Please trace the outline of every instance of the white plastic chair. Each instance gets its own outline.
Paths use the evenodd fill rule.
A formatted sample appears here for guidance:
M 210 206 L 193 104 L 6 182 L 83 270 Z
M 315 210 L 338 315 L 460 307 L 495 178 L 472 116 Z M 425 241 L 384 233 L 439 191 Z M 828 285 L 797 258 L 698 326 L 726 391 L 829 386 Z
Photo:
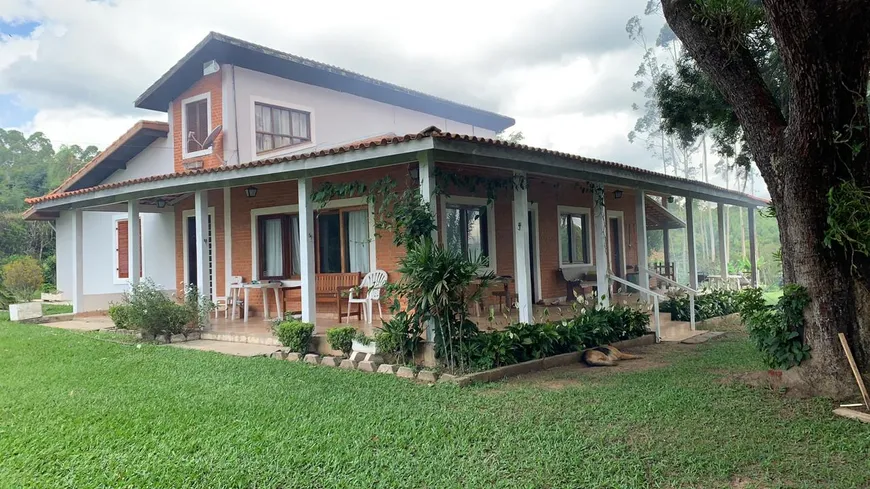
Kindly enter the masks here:
M 229 312 L 231 308 L 235 309 L 241 305 L 236 291 L 243 280 L 242 276 L 230 276 L 230 289 L 231 297 L 217 297 L 215 301 L 215 307 L 214 311 L 215 319 L 218 319 L 218 313 L 222 311 L 226 320 L 229 318 Z M 235 310 L 232 316 L 235 317 Z
M 347 315 L 348 323 L 350 319 L 351 304 L 360 304 L 360 308 L 364 306 L 363 312 L 367 323 L 371 324 L 373 313 L 373 302 L 377 302 L 380 317 L 382 320 L 382 308 L 380 302 L 380 293 L 387 281 L 387 272 L 380 270 L 375 270 L 365 275 L 359 287 L 361 289 L 365 289 L 365 297 L 355 297 L 355 290 L 353 289 L 349 292 Z

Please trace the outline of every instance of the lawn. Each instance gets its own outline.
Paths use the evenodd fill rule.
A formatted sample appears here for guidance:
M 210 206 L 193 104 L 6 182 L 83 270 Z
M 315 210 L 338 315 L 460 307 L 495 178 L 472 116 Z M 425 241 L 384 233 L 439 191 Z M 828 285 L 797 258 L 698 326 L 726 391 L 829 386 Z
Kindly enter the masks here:
M 44 316 L 62 314 L 70 314 L 74 311 L 72 305 L 66 304 L 56 304 L 44 303 L 42 306 L 42 312 Z M 9 321 L 9 310 L 0 310 L 0 321 Z
M 538 381 L 520 381 L 461 389 L 449 385 L 423 386 L 392 377 L 259 358 L 249 359 L 158 346 L 118 344 L 105 335 L 94 336 L 37 326 L 0 324 L 0 487 L 318 488 L 355 487 L 553 487 L 730 487 L 738 479 L 741 487 L 866 487 L 870 482 L 870 426 L 832 416 L 830 401 L 791 399 L 774 392 L 719 381 L 727 374 L 763 368 L 744 336 L 737 334 L 705 345 L 660 347 L 662 366 L 628 373 L 575 368 L 548 372 Z

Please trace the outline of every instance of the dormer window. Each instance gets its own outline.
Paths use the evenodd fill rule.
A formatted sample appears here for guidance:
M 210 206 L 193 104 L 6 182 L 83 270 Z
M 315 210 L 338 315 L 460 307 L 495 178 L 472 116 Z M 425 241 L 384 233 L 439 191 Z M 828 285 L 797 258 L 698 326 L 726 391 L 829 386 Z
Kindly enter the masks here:
M 255 120 L 256 150 L 258 154 L 311 142 L 310 112 L 291 109 L 257 102 L 255 106 Z
M 211 118 L 210 93 L 207 93 L 191 97 L 182 101 L 182 112 L 183 158 L 190 158 L 205 155 L 211 153 L 211 148 L 204 148 L 203 145 L 211 129 Z

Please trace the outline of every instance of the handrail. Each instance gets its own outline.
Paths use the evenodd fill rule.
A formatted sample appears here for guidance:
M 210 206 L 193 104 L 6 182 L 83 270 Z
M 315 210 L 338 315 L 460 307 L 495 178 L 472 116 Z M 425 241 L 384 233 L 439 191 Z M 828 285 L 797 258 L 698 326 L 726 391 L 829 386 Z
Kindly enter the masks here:
M 654 305 L 654 316 L 656 341 L 657 343 L 661 341 L 661 333 L 659 311 L 659 299 L 665 299 L 668 297 L 623 279 L 612 274 L 606 274 L 609 279 L 626 286 L 647 294 L 653 297 Z
M 659 274 L 648 268 L 645 269 L 652 277 L 679 288 L 687 291 L 690 299 L 690 326 L 692 331 L 696 331 L 695 310 L 695 296 L 700 292 L 698 291 Z

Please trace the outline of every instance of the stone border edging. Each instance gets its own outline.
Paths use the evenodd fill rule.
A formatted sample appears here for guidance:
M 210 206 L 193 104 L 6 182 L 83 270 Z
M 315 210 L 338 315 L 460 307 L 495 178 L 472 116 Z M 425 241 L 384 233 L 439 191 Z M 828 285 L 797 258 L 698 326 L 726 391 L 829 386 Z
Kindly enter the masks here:
M 458 377 L 453 381 L 460 386 L 465 386 L 475 383 L 483 383 L 492 382 L 519 375 L 548 369 L 556 367 L 569 365 L 580 362 L 581 352 L 577 351 L 543 358 L 474 373 Z M 650 333 L 643 336 L 618 342 L 611 344 L 618 348 L 629 348 L 650 345 L 655 343 L 655 333 Z
M 696 322 L 696 330 L 701 326 L 711 326 L 733 319 L 740 319 L 740 312 L 736 312 L 731 314 L 709 318 L 701 321 Z

